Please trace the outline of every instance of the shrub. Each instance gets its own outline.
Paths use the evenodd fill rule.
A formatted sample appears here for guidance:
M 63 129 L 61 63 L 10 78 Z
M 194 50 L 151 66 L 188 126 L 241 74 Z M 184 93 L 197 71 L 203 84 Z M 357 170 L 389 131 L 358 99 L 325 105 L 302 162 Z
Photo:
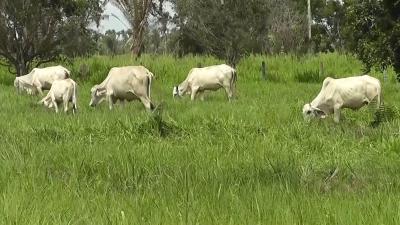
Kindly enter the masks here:
M 305 71 L 297 71 L 294 75 L 294 79 L 299 82 L 310 83 L 315 83 L 322 82 L 324 78 L 321 75 L 320 77 L 320 72 L 317 70 L 307 70 Z

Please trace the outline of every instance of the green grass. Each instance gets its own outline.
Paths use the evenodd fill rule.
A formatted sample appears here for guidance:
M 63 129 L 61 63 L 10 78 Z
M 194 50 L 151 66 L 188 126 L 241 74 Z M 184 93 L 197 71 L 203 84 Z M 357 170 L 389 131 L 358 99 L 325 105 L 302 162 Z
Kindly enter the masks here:
M 252 56 L 238 64 L 238 99 L 229 104 L 222 90 L 208 95 L 205 101 L 190 102 L 188 97 L 178 100 L 172 100 L 172 86 L 185 78 L 188 70 L 200 62 L 204 65 L 219 62 L 211 57 L 189 57 L 178 59 L 166 56 L 153 57 L 146 55 L 141 61 L 158 76 L 154 83 L 152 97 L 156 104 L 162 103 L 162 122 L 159 115 L 149 115 L 138 101 L 110 111 L 105 103 L 96 108 L 89 108 L 90 86 L 102 80 L 111 66 L 132 64 L 127 56 L 78 59 L 70 67 L 79 82 L 79 115 L 56 113 L 35 104 L 40 98 L 16 94 L 12 86 L 4 84 L 0 85 L 0 192 L 0 224 L 319 224 L 398 224 L 400 213 L 400 155 L 399 120 L 381 123 L 376 129 L 369 124 L 374 117 L 368 107 L 359 111 L 343 110 L 343 122 L 336 124 L 331 119 L 304 123 L 301 113 L 302 105 L 316 97 L 321 85 L 318 81 L 296 82 L 296 74 L 319 70 L 320 61 L 324 61 L 326 74 L 336 77 L 361 74 L 361 64 L 352 57 L 330 54 L 300 58 L 289 56 L 264 57 Z M 385 104 L 395 109 L 400 107 L 400 97 L 397 84 L 392 81 L 384 84 Z M 271 74 L 275 74 L 273 82 L 263 82 L 260 78 L 259 66 L 264 58 Z M 78 72 L 82 64 L 87 64 L 90 71 L 86 77 L 79 77 Z M 372 74 L 381 79 L 381 73 Z

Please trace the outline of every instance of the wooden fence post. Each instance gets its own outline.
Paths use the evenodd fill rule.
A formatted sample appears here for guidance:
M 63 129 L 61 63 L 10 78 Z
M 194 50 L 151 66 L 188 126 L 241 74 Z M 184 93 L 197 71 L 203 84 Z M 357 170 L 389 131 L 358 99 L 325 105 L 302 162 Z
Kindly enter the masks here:
M 320 62 L 319 75 L 321 77 L 325 76 L 324 75 L 324 66 L 323 62 Z
M 263 77 L 260 77 L 264 80 L 267 80 L 267 76 L 266 72 L 267 73 L 266 69 L 266 65 L 265 61 L 262 61 L 261 68 L 261 76 Z

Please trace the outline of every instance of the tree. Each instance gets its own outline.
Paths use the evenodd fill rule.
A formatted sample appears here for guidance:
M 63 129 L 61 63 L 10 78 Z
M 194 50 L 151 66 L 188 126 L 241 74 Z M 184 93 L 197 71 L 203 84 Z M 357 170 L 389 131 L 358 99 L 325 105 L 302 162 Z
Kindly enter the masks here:
M 96 16 L 100 15 L 101 7 L 99 2 L 95 0 L 70 0 L 58 1 L 36 0 L 4 0 L 0 2 L 0 56 L 9 68 L 10 72 L 14 72 L 19 76 L 25 74 L 33 66 L 37 66 L 43 63 L 53 61 L 59 57 L 63 49 L 62 44 L 72 38 L 64 32 L 67 28 L 76 27 L 79 29 L 86 29 L 84 21 L 95 20 Z
M 100 33 L 90 28 L 94 25 L 98 26 L 103 10 L 104 5 L 104 1 L 94 0 L 80 0 L 78 1 L 74 1 L 71 5 L 68 14 L 68 22 L 64 28 L 62 32 L 64 37 L 61 44 L 62 50 L 62 54 L 68 57 L 84 56 L 93 54 L 97 49 L 97 42 L 100 37 Z
M 325 1 L 318 1 L 312 1 L 313 15 L 313 35 L 312 40 L 314 45 L 315 51 L 320 52 L 320 51 L 325 52 L 339 50 L 344 49 L 344 41 L 342 36 L 342 32 L 345 20 L 345 7 L 342 1 L 333 0 Z
M 307 22 L 306 13 L 298 10 L 296 3 L 292 0 L 271 0 L 269 6 L 270 12 L 268 18 L 268 38 L 267 49 L 269 53 L 290 52 L 298 53 L 303 51 L 304 53 L 307 42 L 306 43 Z
M 237 0 L 226 0 L 222 1 L 208 0 L 199 1 L 195 0 L 175 0 L 173 3 L 177 16 L 176 20 L 180 35 L 180 41 L 193 42 L 193 46 L 198 46 L 207 53 L 209 53 L 226 60 L 230 64 L 235 64 L 245 55 L 251 52 L 261 52 L 266 42 L 267 32 L 267 24 L 268 2 L 264 0 L 251 0 L 247 1 Z
M 107 49 L 108 53 L 111 53 L 112 57 L 113 56 L 117 53 L 118 47 L 118 37 L 116 32 L 114 31 L 116 30 L 107 30 L 105 33 L 104 37 L 103 35 L 103 40 Z
M 357 54 L 358 58 L 363 62 L 366 68 L 368 72 L 373 66 L 384 69 L 391 65 L 393 66 L 399 81 L 400 79 L 400 6 L 400 2 L 396 0 L 368 1 L 356 0 L 350 0 L 345 2 L 346 12 L 346 28 L 345 32 L 348 48 Z
M 110 0 L 111 3 L 120 9 L 124 16 L 129 22 L 132 29 L 132 38 L 131 36 L 132 41 L 131 50 L 133 55 L 140 58 L 143 48 L 143 39 L 146 29 L 148 20 L 153 4 L 152 0 Z

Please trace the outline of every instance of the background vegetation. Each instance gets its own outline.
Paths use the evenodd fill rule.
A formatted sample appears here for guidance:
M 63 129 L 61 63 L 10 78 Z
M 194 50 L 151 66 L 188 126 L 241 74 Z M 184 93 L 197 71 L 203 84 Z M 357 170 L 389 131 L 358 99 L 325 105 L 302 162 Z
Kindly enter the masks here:
M 1 0 L 0 6 L 0 151 L 0 224 L 271 224 L 399 224 L 400 192 L 399 90 L 396 82 L 400 69 L 399 0 L 366 1 L 360 0 L 310 0 L 312 37 L 308 37 L 307 1 L 285 0 L 103 0 Z M 301 115 L 302 106 L 313 99 L 321 88 L 321 81 L 328 76 L 337 78 L 367 73 L 381 79 L 385 106 L 374 115 L 374 109 L 367 107 L 357 112 L 344 110 L 341 124 L 334 124 L 331 118 L 305 124 Z M 88 108 L 91 86 L 102 81 L 111 67 L 124 65 L 144 65 L 156 75 L 152 90 L 152 99 L 158 106 L 158 111 L 149 114 L 138 101 L 109 111 L 105 104 L 95 108 Z M 18 95 L 12 86 L 15 76 L 24 75 L 34 67 L 61 64 L 72 70 L 72 76 L 79 84 L 78 115 L 56 113 L 36 104 L 41 99 L 37 96 Z M 223 91 L 208 94 L 205 101 L 190 102 L 188 98 L 172 99 L 172 87 L 184 79 L 191 68 L 224 62 L 235 65 L 238 71 L 237 99 L 229 104 Z M 102 12 L 107 4 L 117 6 L 127 21 L 128 30 L 100 32 L 96 29 L 100 22 L 116 15 L 106 15 Z M 261 75 L 261 64 L 266 61 L 266 80 Z
M 192 56 L 181 58 L 145 55 L 136 61 L 129 56 L 79 58 L 70 66 L 74 79 L 79 80 L 79 112 L 76 116 L 61 113 L 57 114 L 36 104 L 39 98 L 16 94 L 9 82 L 5 67 L 1 71 L 0 98 L 1 134 L 0 150 L 0 189 L 1 193 L 0 224 L 378 224 L 397 224 L 399 204 L 399 167 L 400 163 L 399 120 L 381 123 L 377 128 L 372 127 L 373 111 L 370 107 L 357 112 L 345 110 L 341 124 L 334 124 L 331 118 L 318 122 L 304 123 L 301 113 L 302 106 L 318 94 L 323 76 L 330 75 L 337 77 L 360 74 L 363 65 L 352 56 L 333 54 L 321 54 L 317 56 L 250 56 L 238 64 L 238 97 L 233 103 L 228 103 L 224 92 L 210 93 L 204 101 L 190 102 L 189 98 L 174 100 L 172 96 L 172 86 L 184 79 L 189 69 L 199 63 L 207 65 L 219 62 L 216 58 Z M 128 63 L 144 65 L 154 71 L 156 76 L 152 92 L 153 100 L 161 106 L 159 113 L 150 115 L 143 110 L 143 106 L 137 101 L 109 112 L 106 103 L 94 109 L 88 106 L 91 85 L 102 80 L 111 66 L 122 65 Z M 384 84 L 385 105 L 396 110 L 400 101 L 394 72 L 390 72 L 388 80 Z M 262 60 L 268 61 L 268 81 L 262 81 L 259 68 Z M 320 62 L 324 63 L 324 73 L 315 80 L 309 71 L 318 71 Z M 374 71 L 373 75 L 383 80 L 383 74 Z
M 400 69 L 400 25 L 400 3 L 396 0 L 369 1 L 357 0 L 342 1 L 336 0 L 310 0 L 311 26 L 307 27 L 307 0 L 253 0 L 249 1 L 235 0 L 205 0 L 201 1 L 183 0 L 66 0 L 59 1 L 31 0 L 4 0 L 0 4 L 0 62 L 8 67 L 12 74 L 23 75 L 31 69 L 43 63 L 63 60 L 71 60 L 75 57 L 99 54 L 116 55 L 131 52 L 134 57 L 140 58 L 142 53 L 175 55 L 180 57 L 190 54 L 201 54 L 212 55 L 231 65 L 239 64 L 241 58 L 253 54 L 294 54 L 298 56 L 306 54 L 325 52 L 337 52 L 354 54 L 363 64 L 363 71 L 368 72 L 374 69 L 382 71 L 392 67 L 398 76 Z M 105 19 L 117 16 L 103 14 L 104 7 L 109 3 L 120 9 L 124 18 L 127 22 L 127 30 L 118 31 L 110 30 L 100 34 L 96 27 Z M 310 27 L 312 36 L 307 35 Z

